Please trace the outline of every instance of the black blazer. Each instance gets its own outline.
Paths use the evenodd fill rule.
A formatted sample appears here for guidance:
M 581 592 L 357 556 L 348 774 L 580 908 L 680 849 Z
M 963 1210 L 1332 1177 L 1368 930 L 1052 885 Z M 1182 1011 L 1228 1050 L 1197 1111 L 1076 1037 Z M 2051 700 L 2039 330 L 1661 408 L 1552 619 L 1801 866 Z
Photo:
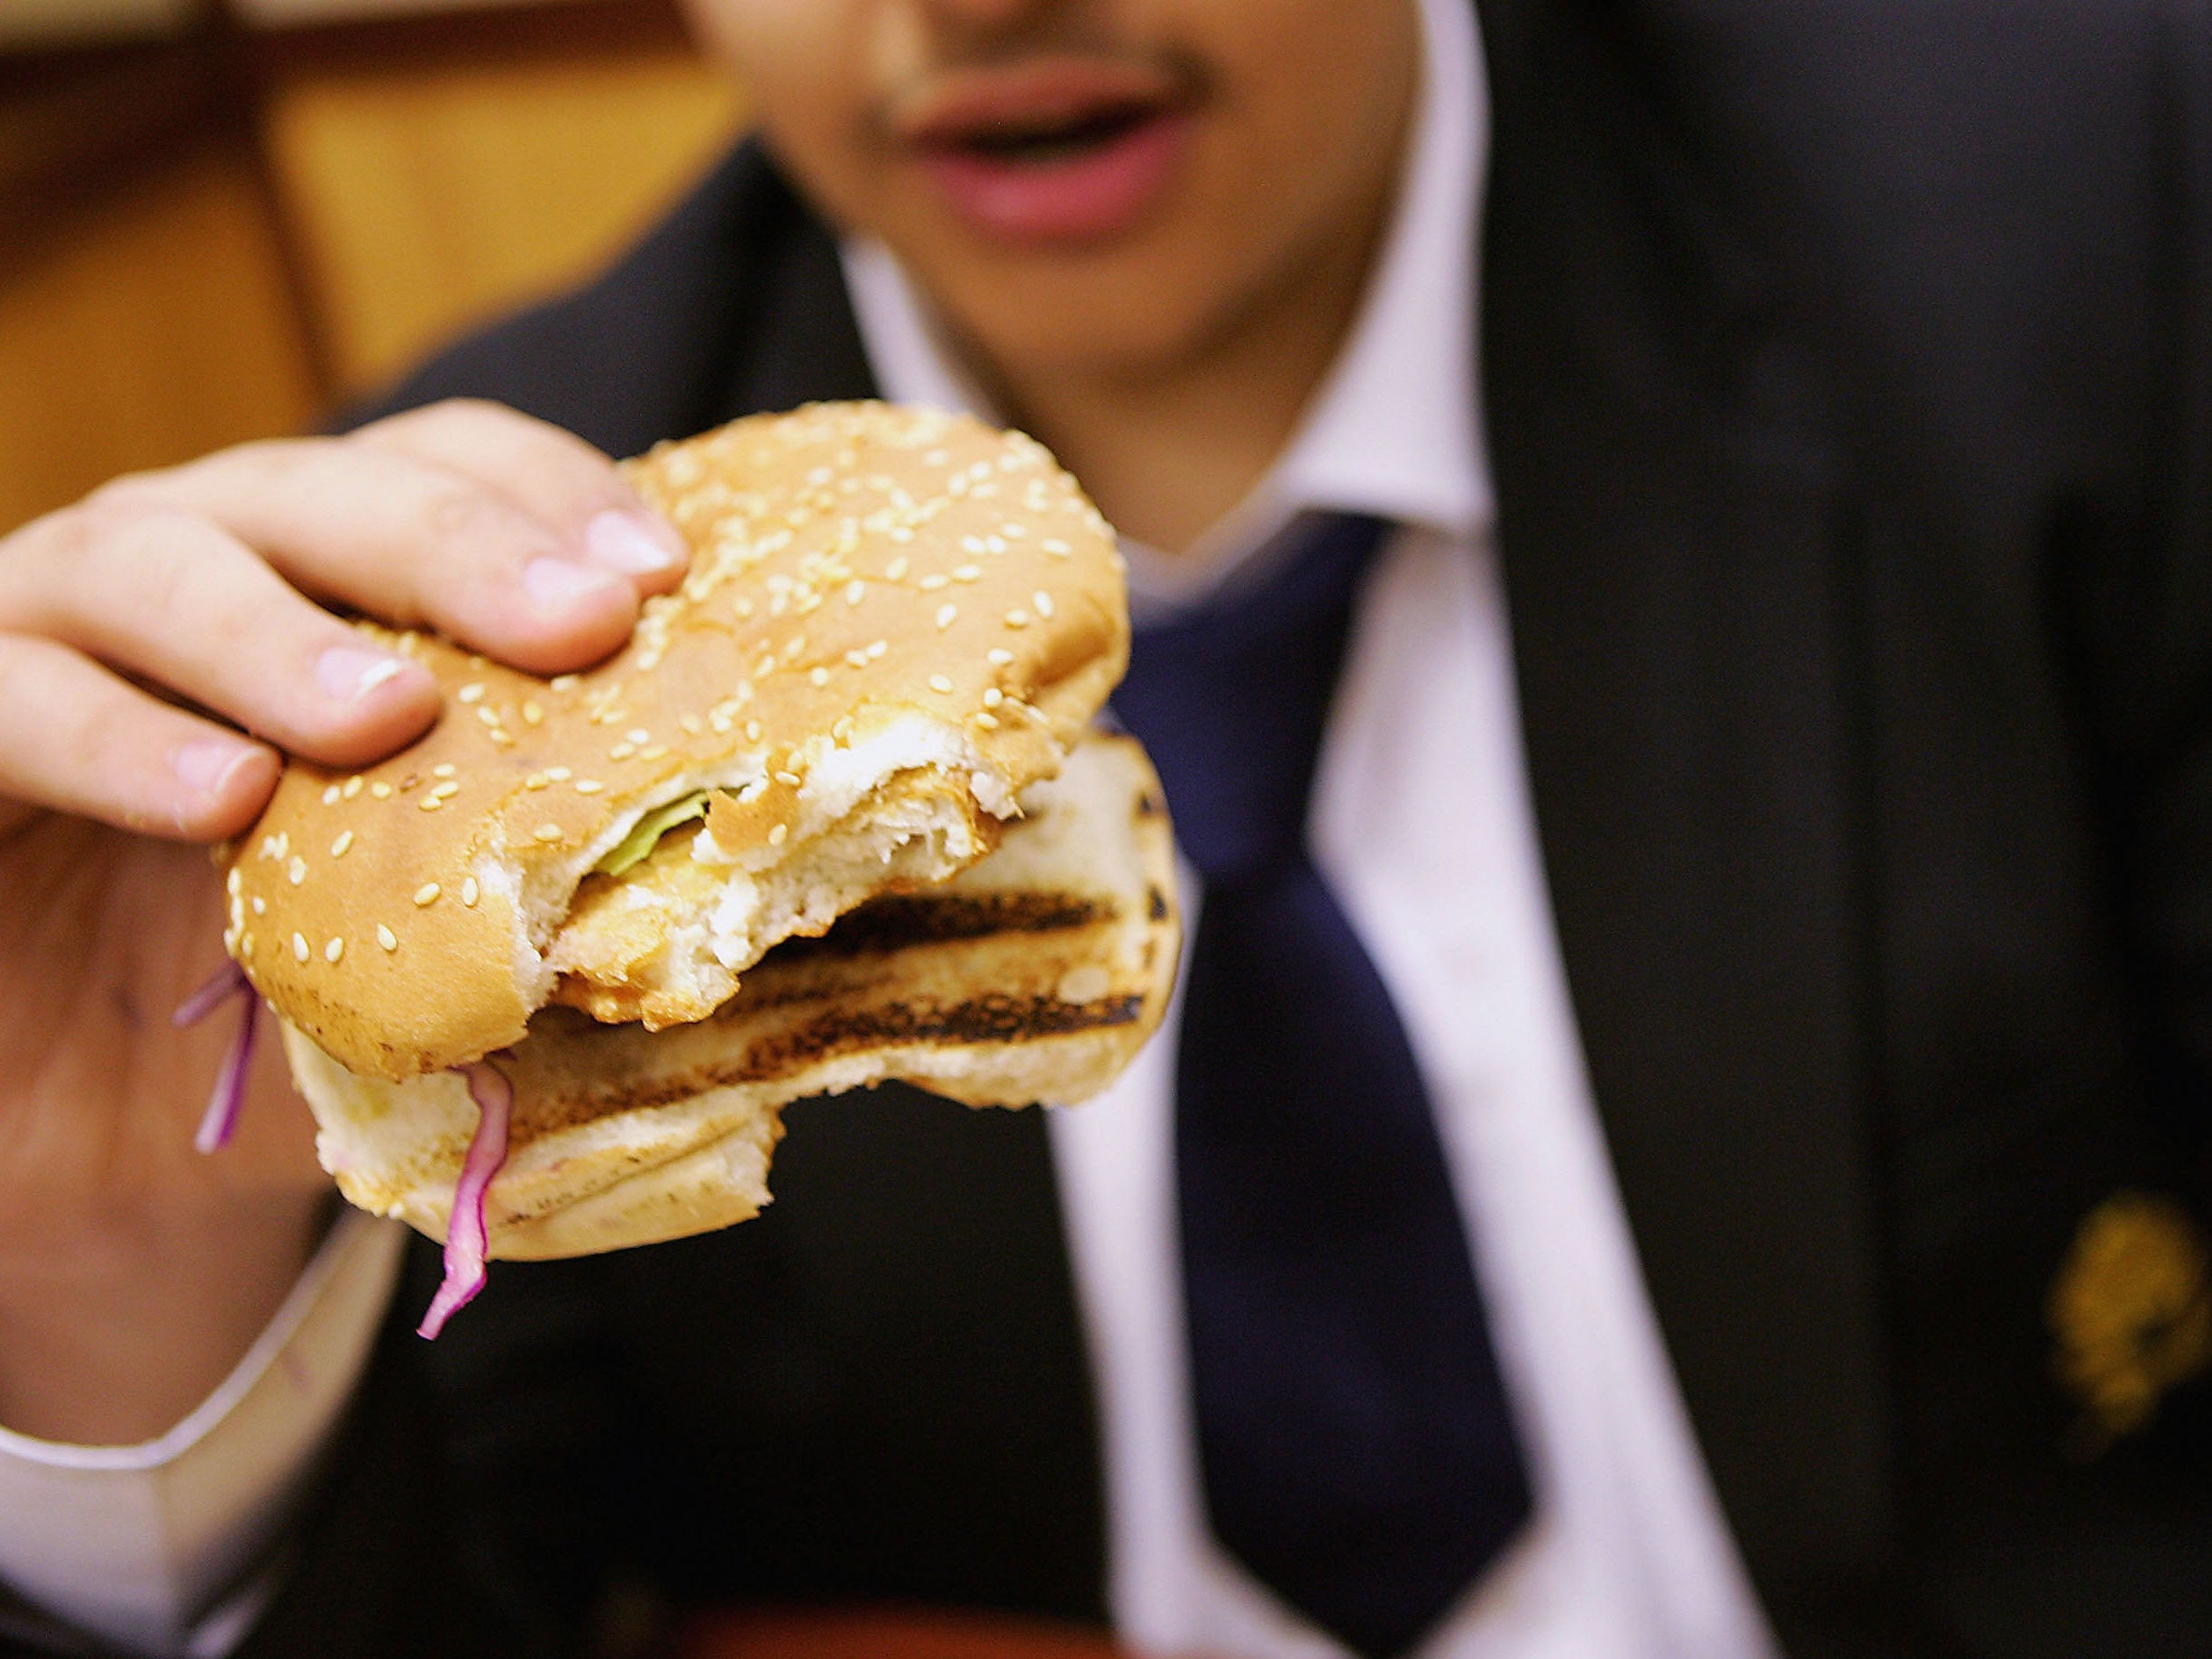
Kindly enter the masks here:
M 2064 1655 L 2212 1653 L 2212 1390 L 2183 1382 L 2147 1427 L 2098 1451 L 2055 1375 L 2047 1299 L 2085 1216 L 2115 1191 L 2207 1197 L 2212 998 L 2212 34 L 2200 8 L 2141 4 L 1483 0 L 1495 123 L 1481 272 L 1485 415 L 1541 844 L 1589 1068 L 1653 1299 L 1733 1533 L 1792 1654 Z M 1040 1120 L 877 1096 L 795 1108 L 766 1217 L 723 1235 L 591 1262 L 509 1269 L 434 1347 L 404 1335 L 435 1273 L 425 1248 L 282 1597 L 249 1654 L 469 1653 L 478 1620 L 549 1653 L 600 1608 L 658 1598 L 928 1599 L 1099 1618 L 1102 1526 L 1092 1404 Z M 472 393 L 534 410 L 620 454 L 743 412 L 872 389 L 829 238 L 757 149 L 745 148 L 603 282 L 457 348 L 407 387 L 401 402 Z

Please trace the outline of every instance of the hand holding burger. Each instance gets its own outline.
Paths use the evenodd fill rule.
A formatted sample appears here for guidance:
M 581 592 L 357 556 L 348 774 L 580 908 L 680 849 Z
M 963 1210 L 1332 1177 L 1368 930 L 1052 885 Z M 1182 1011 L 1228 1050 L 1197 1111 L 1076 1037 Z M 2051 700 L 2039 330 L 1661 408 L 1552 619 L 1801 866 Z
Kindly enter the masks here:
M 900 1076 L 980 1104 L 1077 1098 L 1103 1085 L 1159 1019 L 1175 953 L 1167 831 L 1151 772 L 1133 743 L 1088 735 L 1128 652 L 1119 560 L 1104 522 L 1037 444 L 960 418 L 858 404 L 745 421 L 635 462 L 628 477 L 691 538 L 694 559 L 680 590 L 647 603 L 631 645 L 587 673 L 539 680 L 419 634 L 385 640 L 447 688 L 449 715 L 416 745 L 352 772 L 296 762 L 229 862 L 226 945 L 285 1020 L 295 1072 L 323 1123 L 322 1154 L 350 1198 L 448 1237 L 449 1282 L 429 1329 L 481 1282 L 481 1254 L 554 1255 L 679 1235 L 754 1214 L 784 1102 Z

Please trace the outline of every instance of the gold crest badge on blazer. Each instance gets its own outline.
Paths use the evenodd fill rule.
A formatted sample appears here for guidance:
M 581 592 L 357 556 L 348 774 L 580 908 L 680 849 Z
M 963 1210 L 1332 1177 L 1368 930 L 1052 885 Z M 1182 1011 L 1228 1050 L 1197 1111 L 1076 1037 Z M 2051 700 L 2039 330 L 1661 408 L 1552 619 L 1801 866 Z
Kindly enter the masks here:
M 2212 1255 L 2189 1213 L 2171 1198 L 2124 1190 L 2100 1202 L 2085 1218 L 2052 1287 L 2047 1313 L 2057 1343 L 2056 1371 L 2060 1382 L 2083 1408 L 2069 1449 L 2091 1457 L 2149 1422 L 2167 1391 L 2212 1367 Z

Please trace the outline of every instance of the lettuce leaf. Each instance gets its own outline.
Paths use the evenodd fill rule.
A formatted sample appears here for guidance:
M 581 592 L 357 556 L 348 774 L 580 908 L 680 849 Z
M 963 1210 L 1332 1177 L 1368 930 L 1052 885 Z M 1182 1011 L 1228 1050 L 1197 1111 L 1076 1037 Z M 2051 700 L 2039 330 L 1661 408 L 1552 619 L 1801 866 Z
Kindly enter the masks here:
M 706 816 L 711 791 L 700 790 L 645 814 L 627 834 L 594 866 L 594 873 L 618 877 L 646 856 L 668 831 L 688 821 Z

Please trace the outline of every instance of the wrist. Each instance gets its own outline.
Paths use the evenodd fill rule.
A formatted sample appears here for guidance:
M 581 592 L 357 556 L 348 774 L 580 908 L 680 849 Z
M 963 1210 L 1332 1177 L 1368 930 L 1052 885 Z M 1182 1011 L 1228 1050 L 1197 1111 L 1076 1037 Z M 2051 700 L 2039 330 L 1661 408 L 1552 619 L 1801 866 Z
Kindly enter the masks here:
M 82 1445 L 129 1445 L 157 1437 L 187 1415 L 219 1384 L 261 1332 L 296 1281 L 329 1219 L 328 1195 L 283 1190 L 249 1199 L 232 1192 L 222 1204 L 194 1202 L 166 1211 L 135 1210 L 30 1254 L 17 1250 L 0 1256 L 0 1426 L 32 1437 Z

